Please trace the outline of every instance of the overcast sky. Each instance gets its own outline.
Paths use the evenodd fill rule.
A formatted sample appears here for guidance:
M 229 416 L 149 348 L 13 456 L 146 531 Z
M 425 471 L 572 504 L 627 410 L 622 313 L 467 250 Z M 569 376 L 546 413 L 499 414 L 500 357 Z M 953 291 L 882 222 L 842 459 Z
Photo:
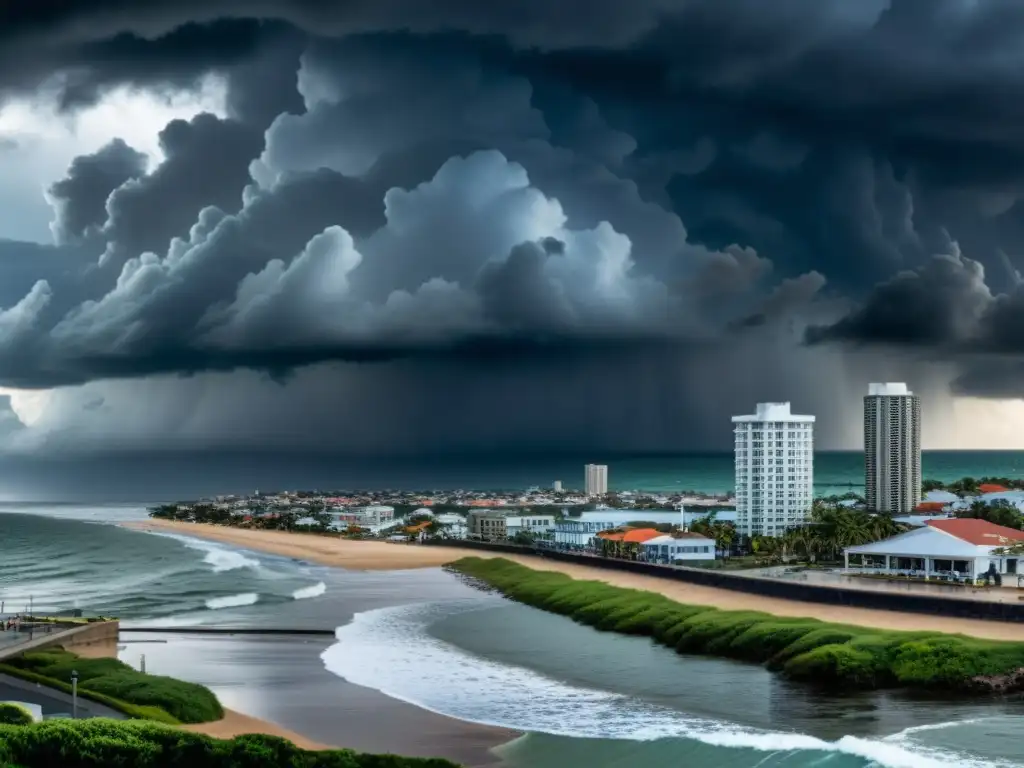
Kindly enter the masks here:
M 933 448 L 1024 448 L 1024 47 L 1024 4 L 1016 0 L 519 0 L 514 14 L 503 4 L 461 0 L 326 3 L 277 0 L 125 3 L 97 0 L 0 8 L 0 392 L 2 450 L 26 460 L 264 449 L 299 455 L 417 456 L 456 453 L 719 450 L 731 448 L 730 417 L 766 400 L 791 400 L 796 411 L 817 414 L 819 448 L 860 448 L 861 400 L 869 381 L 903 380 L 924 397 L 924 445 Z

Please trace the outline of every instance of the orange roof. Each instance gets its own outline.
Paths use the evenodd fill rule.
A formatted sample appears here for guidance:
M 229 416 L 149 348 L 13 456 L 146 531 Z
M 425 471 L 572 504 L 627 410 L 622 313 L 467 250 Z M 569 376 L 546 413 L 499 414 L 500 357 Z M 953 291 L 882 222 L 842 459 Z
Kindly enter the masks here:
M 933 501 L 929 502 L 921 502 L 915 507 L 915 511 L 941 511 L 946 507 L 946 502 L 936 502 Z
M 608 541 L 622 541 L 626 533 L 619 531 L 607 530 L 609 531 L 601 531 L 596 534 L 597 537 Z
M 623 537 L 623 542 L 641 543 L 657 537 L 664 534 L 654 529 L 645 528 L 643 529 L 634 529 L 626 532 Z
M 997 484 L 981 484 L 979 487 L 979 491 L 984 494 L 1005 492 L 1010 490 L 1004 486 Z
M 943 531 L 971 544 L 983 546 L 1001 546 L 1009 542 L 1024 541 L 1024 531 L 998 525 L 985 520 L 970 518 L 963 519 L 929 520 L 928 525 Z

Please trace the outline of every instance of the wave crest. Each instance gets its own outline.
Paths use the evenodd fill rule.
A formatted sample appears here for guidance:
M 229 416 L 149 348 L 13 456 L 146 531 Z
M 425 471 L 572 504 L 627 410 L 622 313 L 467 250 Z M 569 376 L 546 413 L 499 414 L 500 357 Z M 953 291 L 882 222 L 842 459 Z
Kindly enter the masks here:
M 313 598 L 323 595 L 326 591 L 326 584 L 322 581 L 314 585 L 297 589 L 292 594 L 293 599 L 297 600 Z
M 246 606 L 256 604 L 259 600 L 259 595 L 256 593 L 244 593 L 220 597 L 210 598 L 205 601 L 206 608 L 213 610 L 236 607 Z

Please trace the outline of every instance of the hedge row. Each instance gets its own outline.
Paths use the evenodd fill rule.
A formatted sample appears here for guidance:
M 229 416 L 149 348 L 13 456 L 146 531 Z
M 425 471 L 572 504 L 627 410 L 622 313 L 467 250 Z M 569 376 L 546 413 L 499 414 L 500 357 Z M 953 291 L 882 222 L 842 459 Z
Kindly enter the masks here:
M 0 671 L 70 693 L 72 670 L 78 673 L 78 695 L 103 704 L 134 718 L 155 720 L 168 723 L 199 723 L 217 720 L 223 717 L 223 708 L 213 693 L 203 686 L 167 677 L 140 673 L 117 659 L 107 658 L 86 659 L 56 647 L 20 655 L 0 666 Z
M 8 702 L 0 702 L 0 725 L 6 724 L 11 725 L 25 725 L 33 723 L 35 719 L 31 711 L 19 704 Z
M 7 768 L 183 768 L 372 768 L 459 768 L 453 763 L 440 759 L 423 759 L 361 754 L 347 750 L 313 751 L 304 750 L 281 738 L 263 735 L 247 735 L 228 740 L 220 740 L 158 724 L 96 718 L 87 720 L 51 720 L 32 725 L 0 726 L 0 766 Z
M 562 615 L 600 630 L 646 636 L 681 653 L 703 654 L 761 663 L 789 677 L 843 688 L 866 689 L 897 687 L 940 687 L 976 691 L 997 690 L 999 681 L 975 681 L 975 677 L 1009 677 L 1024 667 L 1024 643 L 991 641 L 934 632 L 903 632 L 827 623 L 811 618 L 787 618 L 754 611 L 727 611 L 704 606 L 682 604 L 656 593 L 621 588 L 594 581 L 580 581 L 556 572 L 534 570 L 502 558 L 484 559 L 469 556 L 448 567 L 487 585 L 516 601 Z

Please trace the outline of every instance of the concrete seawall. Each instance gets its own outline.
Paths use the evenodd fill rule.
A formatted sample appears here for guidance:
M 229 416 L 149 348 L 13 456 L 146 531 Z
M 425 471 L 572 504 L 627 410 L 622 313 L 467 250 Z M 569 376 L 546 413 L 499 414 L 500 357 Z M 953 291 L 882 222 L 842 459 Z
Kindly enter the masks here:
M 481 542 L 444 540 L 427 544 L 457 549 L 508 553 L 642 575 L 775 598 L 857 608 L 906 612 L 958 618 L 1024 623 L 1024 604 L 996 602 L 932 595 L 859 590 L 835 586 L 784 581 L 731 574 L 726 572 L 668 566 L 548 550 L 542 550 L 508 544 L 492 544 Z
M 87 657 L 110 656 L 112 648 L 115 656 L 119 635 L 119 621 L 111 620 L 79 625 L 66 625 L 48 632 L 36 631 L 22 642 L 0 647 L 0 661 L 26 652 L 54 646 L 60 646 L 76 654 Z

